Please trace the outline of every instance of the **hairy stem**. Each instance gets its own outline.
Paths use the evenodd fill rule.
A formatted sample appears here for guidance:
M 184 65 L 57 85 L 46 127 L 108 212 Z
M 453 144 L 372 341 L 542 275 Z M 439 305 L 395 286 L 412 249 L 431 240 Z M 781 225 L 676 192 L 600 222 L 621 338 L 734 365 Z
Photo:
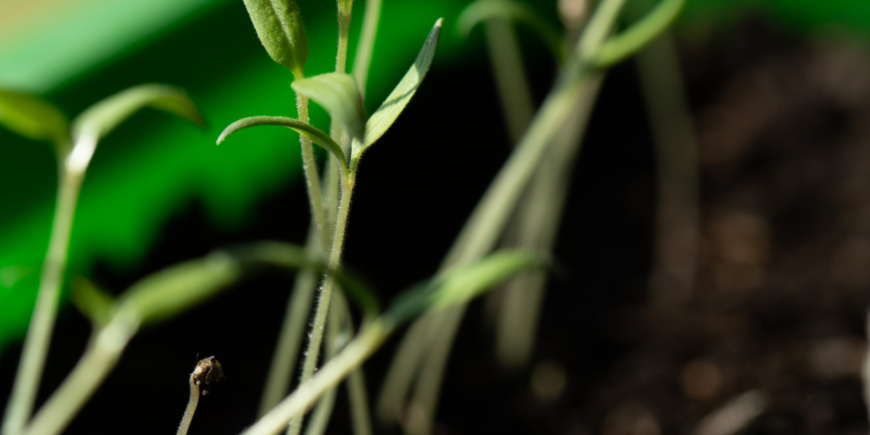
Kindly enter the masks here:
M 68 170 L 66 163 L 68 155 L 59 156 L 58 187 L 55 213 L 48 248 L 43 266 L 36 303 L 24 344 L 11 396 L 6 409 L 2 431 L 3 435 L 15 435 L 20 432 L 31 415 L 49 347 L 56 318 L 60 292 L 67 263 L 69 244 L 77 200 L 85 173 L 85 167 L 78 170 Z
M 261 400 L 258 416 L 262 416 L 280 402 L 287 394 L 290 386 L 293 369 L 295 366 L 311 309 L 313 298 L 319 277 L 315 272 L 309 269 L 302 269 L 297 272 L 291 297 L 288 302 L 286 314 L 281 329 L 279 337 Z M 322 257 L 321 240 L 319 235 L 313 227 L 309 232 L 308 239 L 305 246 L 306 251 L 313 259 Z
M 324 246 L 328 246 L 329 242 L 328 230 L 325 226 L 325 219 L 319 178 L 311 140 L 304 135 L 300 135 L 300 143 L 302 154 L 302 158 L 303 168 L 314 225 L 321 240 Z M 308 98 L 303 95 L 296 93 L 297 111 L 299 121 L 309 123 L 308 102 Z M 305 77 L 297 77 L 298 80 Z
M 306 350 L 302 373 L 300 380 L 300 389 L 308 382 L 313 374 L 318 360 L 326 319 L 335 282 L 331 276 L 327 276 L 321 289 L 316 309 L 309 342 Z M 353 185 L 353 173 L 342 177 L 342 186 L 341 197 L 337 214 L 335 231 L 332 239 L 333 243 L 329 255 L 328 266 L 329 270 L 336 270 L 339 265 L 344 241 L 345 231 Z M 300 414 L 296 416 L 290 424 L 288 434 L 298 435 L 304 415 Z

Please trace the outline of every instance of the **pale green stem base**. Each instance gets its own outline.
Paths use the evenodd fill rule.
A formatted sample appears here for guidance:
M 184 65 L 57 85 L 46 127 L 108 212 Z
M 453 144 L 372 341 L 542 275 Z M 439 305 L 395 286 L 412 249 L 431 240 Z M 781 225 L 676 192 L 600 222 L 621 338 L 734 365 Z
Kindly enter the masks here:
M 604 75 L 599 75 L 590 81 L 589 88 L 550 148 L 546 153 L 529 187 L 529 194 L 525 196 L 518 211 L 516 247 L 543 253 L 550 253 L 554 245 L 570 182 L 570 173 L 582 144 L 582 138 Z M 538 317 L 548 275 L 542 271 L 534 271 L 512 279 L 505 288 L 498 316 L 498 325 L 496 331 L 496 354 L 502 364 L 514 368 L 522 366 L 528 361 L 534 346 Z
M 676 49 L 669 33 L 665 33 L 636 56 L 640 82 L 649 115 L 654 140 L 658 179 L 657 184 L 658 198 L 653 269 L 650 280 L 651 299 L 655 308 L 672 309 L 684 305 L 692 295 L 696 266 L 697 246 L 699 238 L 699 167 L 696 142 L 683 88 Z
M 200 394 L 200 389 L 195 380 L 192 373 L 189 380 L 190 388 L 190 394 L 189 401 L 182 419 L 180 423 L 176 435 L 187 435 L 193 417 L 199 402 Z
M 11 396 L 6 410 L 2 431 L 2 435 L 15 435 L 19 433 L 32 413 L 55 323 L 60 292 L 66 267 L 72 226 L 77 201 L 85 171 L 72 172 L 65 169 L 65 156 L 59 156 L 58 190 L 56 208 L 48 249 L 43 267 L 36 303 L 24 344 Z

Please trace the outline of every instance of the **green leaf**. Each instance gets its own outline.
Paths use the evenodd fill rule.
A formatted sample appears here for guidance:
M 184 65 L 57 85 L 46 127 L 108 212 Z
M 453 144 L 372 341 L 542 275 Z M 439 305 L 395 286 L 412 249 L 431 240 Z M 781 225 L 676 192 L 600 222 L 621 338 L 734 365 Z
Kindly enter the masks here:
M 626 30 L 608 39 L 590 61 L 597 67 L 604 68 L 611 66 L 634 54 L 651 42 L 674 22 L 687 0 L 662 0 L 650 13 Z
M 564 43 L 559 31 L 546 21 L 527 4 L 514 0 L 478 0 L 466 7 L 457 20 L 457 28 L 460 34 L 467 36 L 474 26 L 490 19 L 501 18 L 511 21 L 520 22 L 530 26 L 540 36 L 559 63 L 563 63 L 570 52 Z
M 294 81 L 291 86 L 297 92 L 306 96 L 326 109 L 334 119 L 339 121 L 353 138 L 360 141 L 365 137 L 366 118 L 361 95 L 357 86 L 356 80 L 351 76 L 345 73 L 327 73 L 303 79 Z
M 407 105 L 417 90 L 429 69 L 431 65 L 439 39 L 444 18 L 440 18 L 429 34 L 415 62 L 391 93 L 377 110 L 367 121 L 365 138 L 358 150 L 354 150 L 355 155 L 359 155 L 381 137 L 387 131 Z M 358 142 L 354 142 L 354 147 L 358 146 Z
M 221 143 L 231 134 L 239 130 L 250 127 L 262 125 L 274 125 L 287 127 L 309 138 L 315 143 L 332 153 L 336 156 L 346 169 L 346 160 L 344 154 L 339 145 L 323 132 L 307 123 L 302 122 L 291 118 L 275 116 L 257 116 L 253 117 L 244 118 L 234 122 L 225 128 L 217 140 L 217 145 Z
M 129 316 L 132 320 L 146 323 L 161 320 L 172 316 L 207 298 L 240 278 L 242 269 L 239 263 L 227 254 L 218 252 L 201 259 L 188 261 L 168 268 L 148 276 L 134 284 L 119 298 L 117 315 Z
M 309 54 L 309 48 L 305 29 L 299 9 L 294 0 L 244 0 L 247 9 L 259 38 L 264 47 L 272 59 L 290 69 L 297 78 L 303 77 L 304 66 Z
M 37 96 L 25 93 L 8 90 L 0 89 L 0 124 L 18 134 L 31 139 L 49 141 L 55 144 L 69 144 L 69 124 L 67 118 L 57 107 Z
M 96 286 L 90 281 L 82 277 L 78 277 L 73 282 L 71 288 L 71 298 L 73 303 L 80 312 L 92 321 L 95 327 L 99 329 L 107 324 L 114 313 L 115 307 L 115 299 L 109 294 Z
M 202 126 L 204 124 L 195 105 L 184 90 L 172 86 L 156 84 L 144 84 L 127 89 L 111 96 L 95 104 L 80 114 L 73 122 L 73 137 L 78 138 L 86 131 L 92 132 L 98 138 L 103 137 L 111 131 L 127 118 L 137 111 L 145 107 L 150 107 L 178 115 Z
M 550 264 L 544 257 L 523 251 L 503 251 L 495 253 L 477 261 L 460 265 L 450 269 L 435 278 L 416 285 L 402 293 L 388 308 L 384 315 L 396 323 L 401 322 L 428 310 L 439 310 L 469 301 L 517 274 L 528 269 L 544 267 Z
M 262 242 L 229 251 L 232 256 L 244 262 L 266 263 L 282 267 L 295 269 L 304 268 L 312 270 L 316 273 L 324 273 L 332 275 L 344 293 L 360 305 L 366 318 L 373 319 L 380 313 L 380 304 L 373 290 L 360 279 L 346 272 L 339 270 L 328 270 L 324 262 L 310 259 L 306 256 L 304 248 L 290 244 L 278 242 Z

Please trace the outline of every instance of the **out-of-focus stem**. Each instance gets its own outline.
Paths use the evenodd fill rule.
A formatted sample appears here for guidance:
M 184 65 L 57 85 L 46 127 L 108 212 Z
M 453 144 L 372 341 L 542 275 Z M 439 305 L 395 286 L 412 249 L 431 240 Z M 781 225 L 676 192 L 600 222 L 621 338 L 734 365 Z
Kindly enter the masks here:
M 381 9 L 382 0 L 367 0 L 363 20 L 362 28 L 360 38 L 355 56 L 353 68 L 353 74 L 359 87 L 360 95 L 365 98 L 367 78 L 373 51 Z
M 684 304 L 691 297 L 696 267 L 697 246 L 699 234 L 699 167 L 695 137 L 683 87 L 676 50 L 670 34 L 666 32 L 636 56 L 641 86 L 645 99 L 654 141 L 658 177 L 657 181 L 658 205 L 657 211 L 653 270 L 650 281 L 653 304 L 659 308 L 673 308 Z
M 6 410 L 2 431 L 3 435 L 17 435 L 22 429 L 32 413 L 56 318 L 59 298 L 66 266 L 73 220 L 79 193 L 85 174 L 86 166 L 70 169 L 67 160 L 71 154 L 58 155 L 58 188 L 55 213 L 48 248 L 43 266 L 36 303 L 24 344 L 11 396 Z M 93 147 L 96 147 L 96 136 L 86 136 L 84 140 L 93 140 Z
M 588 90 L 576 106 L 569 120 L 558 134 L 542 159 L 539 170 L 534 175 L 517 217 L 518 227 L 516 242 L 518 247 L 548 254 L 553 250 L 570 181 L 571 170 L 582 144 L 582 138 L 604 74 L 599 74 L 590 82 Z M 515 278 L 509 282 L 505 288 L 498 320 L 496 343 L 497 356 L 502 363 L 510 367 L 519 367 L 527 362 L 533 349 L 541 303 L 548 275 L 542 271 L 534 271 Z
M 534 116 L 534 107 L 526 73 L 516 36 L 509 22 L 502 18 L 493 18 L 484 22 L 487 45 L 494 76 L 512 146 L 518 143 Z

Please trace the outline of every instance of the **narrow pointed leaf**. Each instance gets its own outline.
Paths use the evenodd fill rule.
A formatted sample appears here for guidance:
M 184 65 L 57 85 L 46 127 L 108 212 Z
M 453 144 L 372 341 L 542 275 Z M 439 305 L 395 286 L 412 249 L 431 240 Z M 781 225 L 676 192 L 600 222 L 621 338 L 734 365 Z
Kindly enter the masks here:
M 49 141 L 56 144 L 69 142 L 69 123 L 66 117 L 57 107 L 35 95 L 15 91 L 0 89 L 0 124 L 19 135 L 32 139 Z
M 502 18 L 509 21 L 520 22 L 529 26 L 540 36 L 560 64 L 567 58 L 568 50 L 563 42 L 559 31 L 544 19 L 527 4 L 514 0 L 478 0 L 466 7 L 457 20 L 457 26 L 459 33 L 466 37 L 474 26 L 490 19 L 497 18 Z
M 137 282 L 118 300 L 118 315 L 128 316 L 131 320 L 148 323 L 161 320 L 172 316 L 203 300 L 241 278 L 242 268 L 238 261 L 223 253 L 215 253 L 205 258 L 181 263 L 151 275 Z
M 415 62 L 391 93 L 377 110 L 367 121 L 365 138 L 359 150 L 354 153 L 359 154 L 380 138 L 387 131 L 407 105 L 420 85 L 431 65 L 442 29 L 443 17 L 436 22 Z
M 365 134 L 365 125 L 366 118 L 361 95 L 358 89 L 356 81 L 353 77 L 345 73 L 327 73 L 295 81 L 291 84 L 294 90 L 306 96 L 326 109 L 334 119 L 338 120 L 354 139 L 362 140 Z
M 79 138 L 85 130 L 96 134 L 97 138 L 103 137 L 134 113 L 146 107 L 150 107 L 178 115 L 200 125 L 204 125 L 196 107 L 185 91 L 175 87 L 157 84 L 145 84 L 126 89 L 95 104 L 79 115 L 73 122 L 73 138 Z
M 91 282 L 85 278 L 79 277 L 72 283 L 71 299 L 73 303 L 80 312 L 91 320 L 95 327 L 99 328 L 106 325 L 112 317 L 115 307 L 115 300 L 112 296 L 96 286 Z
M 591 61 L 596 67 L 605 68 L 613 65 L 636 53 L 656 38 L 673 23 L 685 4 L 687 0 L 662 0 L 655 8 L 638 22 L 622 32 L 612 37 L 605 42 Z
M 291 118 L 276 116 L 255 116 L 241 119 L 231 124 L 224 129 L 217 140 L 217 144 L 221 143 L 231 134 L 239 130 L 250 127 L 264 125 L 274 125 L 287 127 L 305 136 L 337 157 L 344 167 L 346 167 L 346 160 L 340 146 L 325 133 L 307 123 L 302 122 Z
M 394 322 L 400 322 L 413 317 L 427 310 L 439 310 L 470 301 L 493 287 L 523 271 L 547 266 L 549 262 L 546 258 L 523 251 L 504 251 L 495 253 L 480 260 L 454 267 L 438 277 L 417 285 L 406 291 L 393 302 L 384 314 Z
M 309 48 L 305 29 L 300 12 L 294 0 L 244 0 L 244 2 L 259 38 L 264 47 L 272 59 L 288 68 L 298 77 L 302 76 L 304 68 L 309 52 Z
M 344 293 L 361 307 L 366 318 L 372 319 L 380 315 L 380 303 L 373 290 L 360 279 L 342 270 L 328 270 L 324 262 L 317 260 L 313 260 L 307 257 L 304 249 L 296 245 L 278 242 L 261 242 L 230 251 L 231 256 L 242 261 L 248 261 L 260 263 L 272 264 L 282 267 L 298 269 L 305 268 L 314 271 L 318 274 L 328 273 L 338 282 Z

